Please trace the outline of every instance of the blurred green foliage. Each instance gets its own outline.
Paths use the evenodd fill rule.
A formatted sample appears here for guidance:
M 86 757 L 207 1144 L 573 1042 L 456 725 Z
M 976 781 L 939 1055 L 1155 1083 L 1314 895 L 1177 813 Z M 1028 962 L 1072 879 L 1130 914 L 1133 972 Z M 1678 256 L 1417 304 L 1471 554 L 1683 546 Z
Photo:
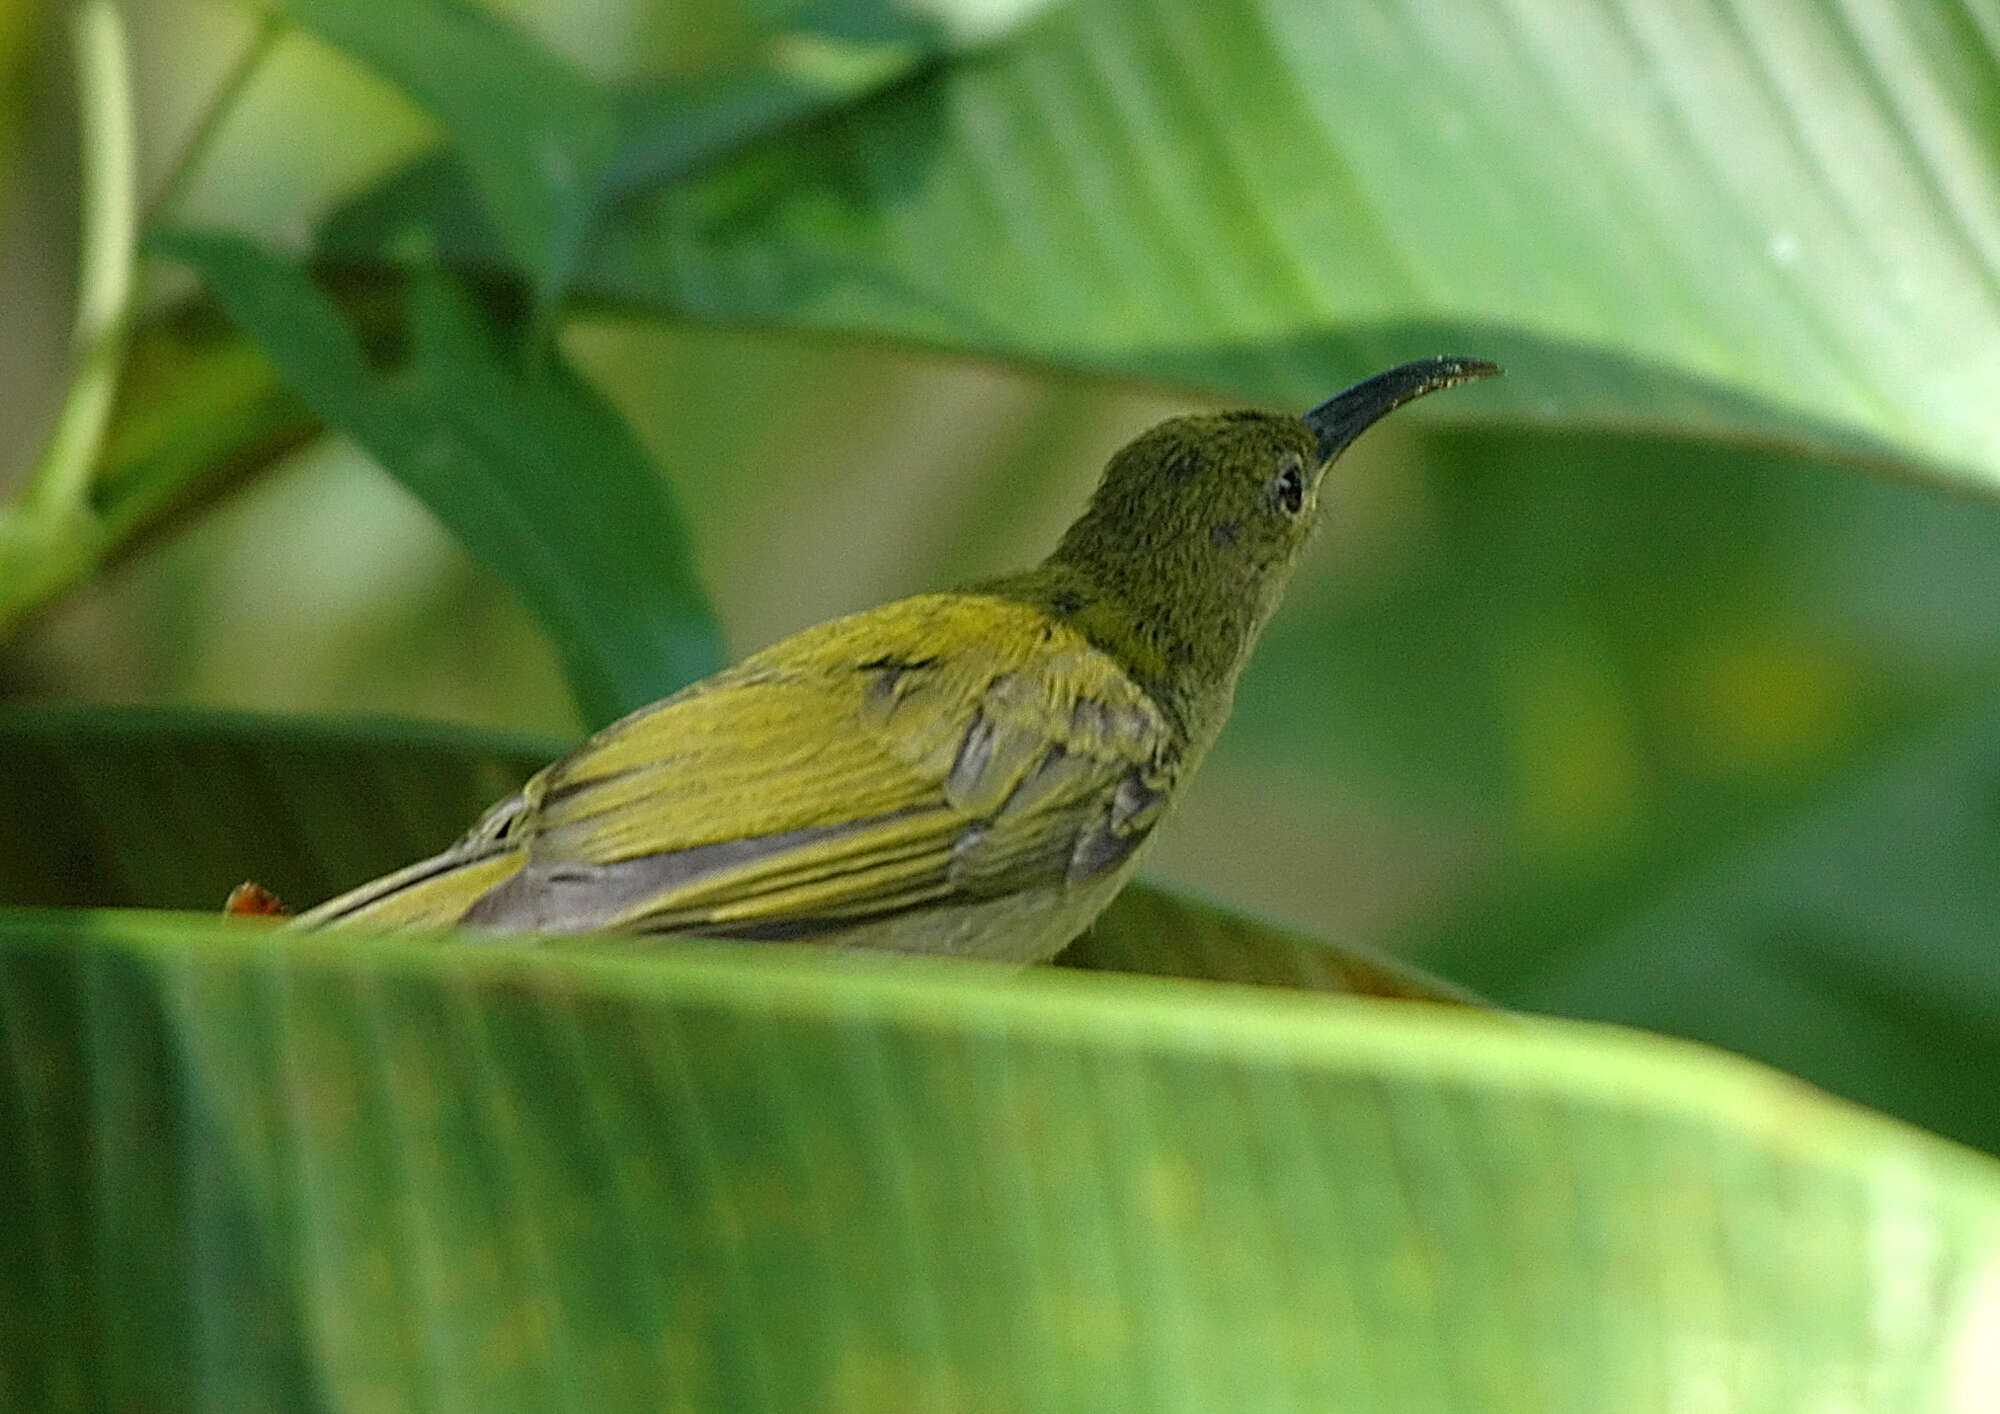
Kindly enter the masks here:
M 1446 350 L 1503 359 L 1509 378 L 1380 429 L 1343 463 L 1319 544 L 1244 681 L 1230 729 L 1149 861 L 1154 876 L 1317 935 L 1396 952 L 1507 1005 L 1653 1028 L 1735 1049 L 1984 1149 L 2000 1153 L 2000 734 L 2000 401 L 2000 154 L 1992 25 L 1944 0 L 1892 8 L 1749 4 L 1728 24 L 1701 7 L 1251 0 L 892 5 L 840 0 L 460 4 L 290 0 L 266 19 L 217 0 L 135 0 L 127 7 L 151 247 L 119 404 L 56 598 L 0 576 L 0 694 L 9 701 L 299 713 L 298 735 L 247 748 L 233 719 L 132 719 L 133 813 L 104 808 L 122 778 L 81 768 L 113 713 L 32 757 L 16 723 L 0 773 L 15 902 L 187 903 L 141 822 L 169 816 L 188 858 L 329 890 L 385 863 L 328 823 L 260 834 L 259 820 L 403 811 L 373 842 L 429 849 L 502 777 L 489 737 L 441 735 L 434 791 L 350 743 L 351 777 L 321 795 L 293 777 L 341 774 L 312 716 L 379 712 L 564 739 L 733 655 L 830 615 L 1032 561 L 1070 518 L 1109 451 L 1161 415 L 1230 399 L 1297 407 L 1386 362 Z M 53 10 L 0 8 L 0 486 L 28 480 L 73 364 L 62 321 L 76 264 L 77 107 Z M 29 847 L 44 810 L 97 848 L 88 867 Z M 1127 915 L 1210 939 L 1193 906 L 1152 894 Z

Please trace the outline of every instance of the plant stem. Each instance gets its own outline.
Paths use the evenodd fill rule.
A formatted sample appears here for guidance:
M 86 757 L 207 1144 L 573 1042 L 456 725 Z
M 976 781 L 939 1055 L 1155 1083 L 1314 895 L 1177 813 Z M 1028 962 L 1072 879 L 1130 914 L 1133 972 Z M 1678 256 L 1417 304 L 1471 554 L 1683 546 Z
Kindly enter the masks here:
M 80 0 L 72 19 L 81 127 L 81 202 L 78 305 L 73 335 L 78 364 L 51 438 L 23 487 L 18 510 L 27 517 L 53 523 L 69 519 L 84 510 L 92 472 L 108 421 L 123 356 L 133 282 L 137 229 L 136 141 L 124 24 L 115 0 Z
M 107 553 L 132 536 L 136 523 L 170 513 L 173 502 L 211 479 L 209 467 L 174 462 L 170 483 L 151 475 L 137 505 L 93 503 L 134 318 L 139 215 L 135 131 L 125 31 L 117 0 L 80 0 L 73 16 L 82 173 L 78 305 L 74 331 L 75 371 L 49 440 L 11 505 L 0 505 L 0 632 L 92 571 Z M 281 17 L 267 13 L 221 83 L 145 217 L 147 223 L 176 207 L 238 97 L 284 27 Z M 182 395 L 199 396 L 200 377 Z
M 285 27 L 283 19 L 276 11 L 265 11 L 259 18 L 258 27 L 221 82 L 185 146 L 168 180 L 146 209 L 145 222 L 149 227 L 173 212 L 183 198 L 223 122 L 233 110 L 240 95 Z

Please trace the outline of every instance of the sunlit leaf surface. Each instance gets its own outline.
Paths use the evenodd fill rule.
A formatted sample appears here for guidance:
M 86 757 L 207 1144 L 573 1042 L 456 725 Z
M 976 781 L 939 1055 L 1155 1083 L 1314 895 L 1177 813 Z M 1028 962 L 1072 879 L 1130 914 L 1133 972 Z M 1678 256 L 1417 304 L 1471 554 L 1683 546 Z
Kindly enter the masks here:
M 0 925 L 0 1197 L 5 1203 L 0 1389 L 17 1405 L 505 1408 L 1351 1410 L 1775 1409 L 1958 1410 L 1989 1404 L 2000 1177 L 1993 1163 L 1717 1055 L 1626 1034 L 1506 1022 L 1463 1011 L 1067 974 L 683 946 L 640 960 L 415 943 L 272 939 L 182 919 L 16 914 Z
M 834 118 L 783 132 L 613 215 L 580 289 L 697 317 L 873 333 L 978 353 L 1177 382 L 1303 407 L 1375 366 L 1447 348 L 1502 359 L 1513 376 L 1419 415 L 1572 422 L 1795 442 L 1992 484 L 2000 474 L 2000 416 L 1987 392 L 2000 377 L 2000 188 L 1994 133 L 1993 26 L 1946 0 L 1721 10 L 1560 0 L 1439 6 L 1426 0 L 1074 0 L 994 46 L 940 65 Z

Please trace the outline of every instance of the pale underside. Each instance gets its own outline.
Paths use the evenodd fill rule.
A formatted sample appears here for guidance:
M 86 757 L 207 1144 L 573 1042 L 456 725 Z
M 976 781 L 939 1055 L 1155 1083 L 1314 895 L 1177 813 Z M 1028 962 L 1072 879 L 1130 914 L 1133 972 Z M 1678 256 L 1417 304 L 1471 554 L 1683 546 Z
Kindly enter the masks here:
M 367 885 L 301 916 L 297 926 L 475 927 L 499 930 L 642 933 L 811 941 L 1028 960 L 1052 955 L 1091 920 L 1122 884 L 1187 759 L 1157 705 L 1106 654 L 1047 612 L 994 596 L 926 595 L 812 628 L 607 728 L 533 778 L 444 854 Z

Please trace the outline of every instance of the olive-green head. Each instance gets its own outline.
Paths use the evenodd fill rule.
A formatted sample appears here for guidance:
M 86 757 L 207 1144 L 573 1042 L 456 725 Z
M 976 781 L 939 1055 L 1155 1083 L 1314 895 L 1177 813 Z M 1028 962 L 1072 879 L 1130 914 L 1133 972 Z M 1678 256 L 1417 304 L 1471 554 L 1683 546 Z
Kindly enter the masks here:
M 1357 384 L 1299 417 L 1248 410 L 1173 418 L 1142 434 L 1113 457 L 1088 508 L 1038 574 L 1064 590 L 1049 601 L 1060 611 L 1073 602 L 1077 625 L 1165 696 L 1187 696 L 1211 689 L 1226 693 L 1255 638 L 1278 604 L 1292 567 L 1316 524 L 1319 492 L 1326 470 L 1355 438 L 1392 409 L 1429 392 L 1500 371 L 1489 362 L 1443 357 L 1404 365 Z
M 1168 572 L 1162 587 L 1178 600 L 1200 584 L 1234 597 L 1289 566 L 1313 529 L 1320 481 L 1327 463 L 1317 456 L 1313 431 L 1299 417 L 1245 410 L 1173 418 L 1150 429 L 1113 455 L 1085 514 L 1071 529 L 1057 554 L 1109 571 L 1116 586 L 1135 589 L 1159 583 L 1151 569 Z

